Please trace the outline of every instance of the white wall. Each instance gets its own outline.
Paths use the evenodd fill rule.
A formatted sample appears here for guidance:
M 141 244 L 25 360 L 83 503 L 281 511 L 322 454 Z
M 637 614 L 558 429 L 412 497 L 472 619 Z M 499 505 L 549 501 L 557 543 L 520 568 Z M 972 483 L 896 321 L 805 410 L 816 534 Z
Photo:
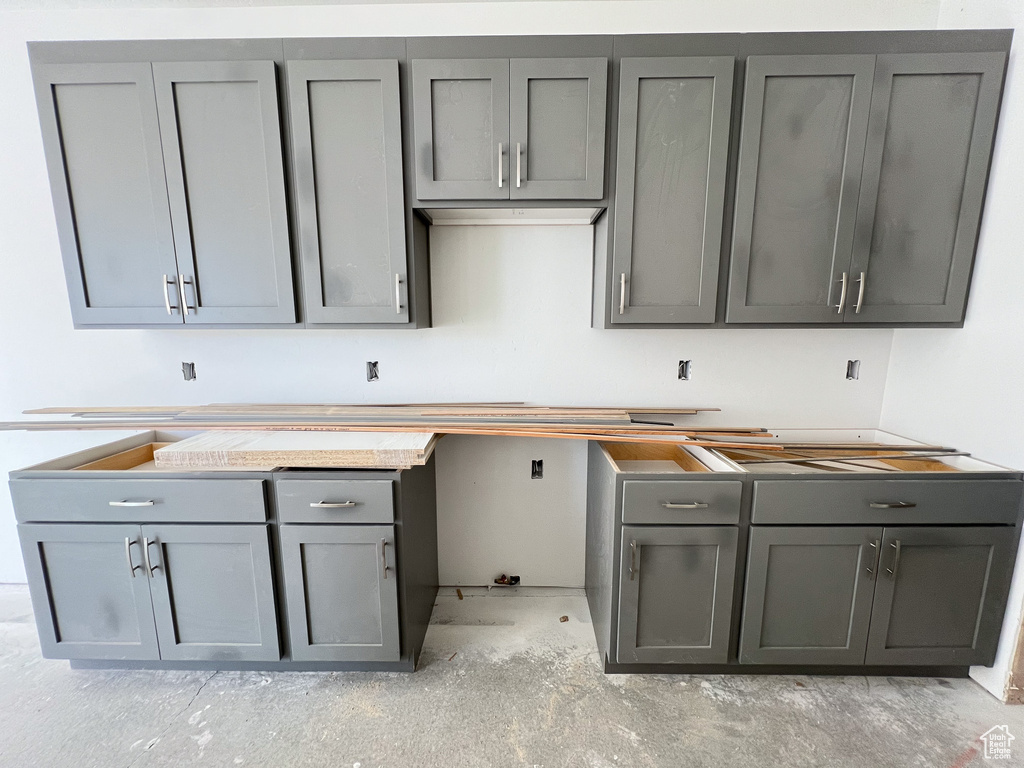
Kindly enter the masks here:
M 935 27 L 939 0 L 871 0 L 829 5 L 813 0 L 702 2 L 530 2 L 292 7 L 110 10 L 126 1 L 93 2 L 108 9 L 0 12 L 0 283 L 0 420 L 17 418 L 23 409 L 50 405 L 165 404 L 260 401 L 365 402 L 467 400 L 516 400 L 552 404 L 709 405 L 723 408 L 710 422 L 738 425 L 875 427 L 879 420 L 892 335 L 888 330 L 654 330 L 600 331 L 589 328 L 591 237 L 587 228 L 448 228 L 434 231 L 431 274 L 435 328 L 419 331 L 74 331 L 71 326 L 25 48 L 26 40 L 60 39 L 671 32 Z M 527 584 L 581 585 L 583 571 L 583 444 L 551 443 L 544 481 L 528 480 L 529 460 L 540 447 L 528 441 L 448 437 L 438 447 L 441 576 L 446 583 L 481 583 L 502 570 L 516 570 Z M 114 437 L 105 433 L 0 434 L 0 473 Z M 0 582 L 25 579 L 9 499 L 0 493 Z M 675 379 L 676 362 L 692 358 L 694 379 L 684 384 Z M 861 380 L 845 381 L 845 362 L 862 359 Z M 381 381 L 365 382 L 364 361 L 380 361 Z M 180 361 L 195 361 L 199 380 L 183 383 Z M 50 6 L 88 5 L 80 0 L 59 0 Z
M 1018 37 L 1011 57 L 967 317 L 963 330 L 899 330 L 895 332 L 881 423 L 882 428 L 926 440 L 947 443 L 1008 467 L 1024 468 L 1024 401 L 1020 390 L 1024 375 L 1024 260 L 1019 249 L 1024 236 L 1021 214 L 1024 209 L 1024 158 L 1020 143 L 1024 122 L 1024 70 L 1021 66 Z M 938 22 L 940 27 L 1013 27 L 1019 37 L 1024 30 L 1024 5 L 1017 0 L 973 2 L 943 0 Z M 1024 602 L 1024 567 L 1017 567 L 996 664 L 992 669 L 975 668 L 971 674 L 995 694 L 1002 698 Z

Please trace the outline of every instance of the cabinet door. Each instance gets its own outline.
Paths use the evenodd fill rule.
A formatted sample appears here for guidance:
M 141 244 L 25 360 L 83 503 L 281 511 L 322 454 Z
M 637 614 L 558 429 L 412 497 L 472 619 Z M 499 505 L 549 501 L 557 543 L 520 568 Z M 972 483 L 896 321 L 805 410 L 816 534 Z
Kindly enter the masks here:
M 180 287 L 186 323 L 294 323 L 295 315 L 275 68 L 274 62 L 260 61 L 155 63 L 153 69 L 177 260 L 183 283 Z
M 747 578 L 742 621 L 739 660 L 744 663 L 771 664 L 863 664 L 882 535 L 882 528 L 854 527 L 770 527 L 752 526 L 750 532 Z
M 715 319 L 732 97 L 733 57 L 691 58 L 624 59 L 621 65 L 612 285 L 609 294 L 611 323 L 712 323 Z
M 867 664 L 991 665 L 994 660 L 1013 567 L 1014 530 L 1010 527 L 917 527 L 913 528 L 886 528 L 880 574 L 876 588 L 867 655 Z
M 750 56 L 747 64 L 729 288 L 727 322 L 841 322 L 851 286 L 849 272 L 867 126 L 874 55 L 829 55 L 825 56 Z
M 639 527 L 623 526 L 622 533 L 617 661 L 621 663 L 642 662 L 662 663 L 727 662 L 728 656 L 738 529 L 732 526 L 704 527 Z
M 22 524 L 18 528 L 43 657 L 49 658 L 122 660 L 127 659 L 155 660 L 160 658 L 151 604 L 149 580 L 144 569 L 139 527 L 134 525 L 46 524 L 32 525 Z
M 280 659 L 280 655 L 267 529 L 266 525 L 149 525 L 142 528 L 145 562 L 149 567 L 154 610 L 162 660 L 190 660 L 272 661 Z
M 852 274 L 857 294 L 848 304 L 846 320 L 866 322 L 957 322 L 963 320 L 997 118 L 1005 53 L 883 54 L 877 59 Z
M 151 67 L 144 63 L 115 64 L 37 64 L 34 68 L 36 95 L 72 315 L 77 326 L 104 324 L 181 324 L 175 260 Z
M 400 659 L 394 526 L 371 526 L 285 525 L 280 528 L 292 658 L 296 660 L 391 661 Z
M 393 60 L 295 61 L 288 63 L 289 93 L 305 315 L 309 323 L 406 323 L 409 319 L 398 62 Z
M 599 199 L 603 197 L 607 79 L 608 62 L 605 58 L 580 59 L 512 59 L 509 68 L 510 160 L 510 198 L 515 199 Z
M 441 199 L 509 199 L 509 59 L 427 60 L 412 61 L 415 157 L 417 197 L 422 200 Z

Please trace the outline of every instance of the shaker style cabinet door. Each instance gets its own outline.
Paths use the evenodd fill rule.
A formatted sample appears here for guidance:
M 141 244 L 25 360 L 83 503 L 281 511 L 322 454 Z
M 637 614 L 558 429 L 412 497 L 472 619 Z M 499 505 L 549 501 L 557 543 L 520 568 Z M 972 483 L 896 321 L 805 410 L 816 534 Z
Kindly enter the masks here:
M 153 63 L 153 69 L 177 260 L 181 278 L 180 291 L 186 323 L 208 324 L 253 323 L 294 323 L 295 317 L 275 65 L 268 61 Z
M 603 197 L 604 146 L 608 63 L 606 58 L 583 58 L 579 59 L 511 59 L 509 72 L 510 158 L 510 199 L 599 199 Z
M 416 194 L 419 199 L 509 199 L 509 59 L 475 59 L 435 60 L 412 60 L 412 78 L 416 181 Z
M 198 660 L 277 661 L 280 655 L 267 525 L 143 525 L 142 530 L 143 565 L 151 579 L 152 598 L 160 648 L 160 658 L 166 660 Z
M 44 147 L 73 319 L 76 326 L 182 324 L 177 275 L 151 66 L 147 63 L 97 64 L 36 64 L 33 70 Z
M 750 56 L 747 64 L 726 322 L 747 323 L 820 323 L 841 322 L 853 288 L 849 274 L 874 67 L 875 55 Z
M 867 650 L 866 664 L 991 665 L 994 661 L 1013 565 L 1015 536 L 1011 526 L 986 527 L 926 527 L 886 528 Z
M 356 661 L 398 661 L 400 655 L 394 526 L 336 525 L 282 525 L 280 535 L 287 601 L 291 657 L 295 660 Z
M 742 664 L 864 664 L 869 622 L 881 548 L 882 529 L 863 527 L 794 527 L 752 526 L 750 530 L 747 578 L 742 619 L 739 659 Z
M 715 321 L 733 85 L 733 57 L 705 58 L 626 58 L 621 62 L 612 280 L 609 289 L 611 323 L 710 323 Z
M 657 663 L 725 663 L 728 658 L 730 626 L 734 591 L 738 529 L 733 526 L 626 527 L 622 528 L 622 553 L 620 577 L 617 662 L 622 663 L 652 662 Z
M 407 323 L 410 317 L 404 203 L 398 63 L 393 60 L 364 60 L 360 61 L 293 61 L 288 63 L 289 96 L 297 196 L 296 200 L 306 320 L 310 323 Z
M 151 604 L 149 578 L 145 569 L 139 525 L 51 524 L 21 524 L 18 528 L 42 652 L 45 658 L 123 660 L 132 659 L 155 660 L 160 658 Z
M 853 256 L 851 298 L 845 311 L 848 322 L 961 322 L 964 314 L 995 130 L 1006 54 L 1002 53 L 880 54 L 876 65 L 856 242 Z

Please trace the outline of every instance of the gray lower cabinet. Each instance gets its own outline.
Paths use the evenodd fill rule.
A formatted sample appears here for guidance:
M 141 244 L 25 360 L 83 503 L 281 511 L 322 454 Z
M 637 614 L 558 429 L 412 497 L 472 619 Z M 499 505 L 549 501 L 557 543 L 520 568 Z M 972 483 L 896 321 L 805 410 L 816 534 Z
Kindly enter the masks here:
M 397 575 L 395 564 L 395 532 L 392 526 L 334 525 L 282 525 L 280 531 L 285 587 L 288 601 L 291 655 L 296 660 L 339 661 L 399 661 L 400 647 Z
M 401 123 L 398 62 L 394 60 L 323 61 L 307 60 L 288 62 L 289 99 L 305 319 L 308 324 L 407 323 L 410 317 L 404 195 L 403 188 Z
M 608 292 L 611 323 L 710 323 L 715 321 L 727 165 L 728 160 L 734 60 L 732 56 L 692 58 L 625 58 L 620 65 L 619 112 L 612 278 Z
M 734 526 L 712 526 L 641 527 L 624 526 L 622 530 L 622 551 L 620 567 L 617 659 L 619 663 L 651 662 L 656 663 L 723 663 L 728 660 L 738 528 Z

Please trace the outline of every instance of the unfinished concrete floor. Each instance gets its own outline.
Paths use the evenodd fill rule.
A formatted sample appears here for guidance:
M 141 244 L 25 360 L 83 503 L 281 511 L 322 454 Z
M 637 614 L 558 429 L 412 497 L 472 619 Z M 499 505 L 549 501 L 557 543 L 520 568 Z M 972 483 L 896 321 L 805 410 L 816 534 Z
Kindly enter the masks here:
M 254 673 L 74 671 L 64 662 L 40 658 L 26 587 L 0 586 L 0 765 L 33 767 L 296 766 L 431 768 L 527 766 L 597 768 L 627 766 L 900 766 L 1024 765 L 1024 708 L 1003 705 L 970 680 L 740 676 L 606 676 L 601 673 L 585 598 L 576 590 L 465 590 L 462 602 L 448 589 L 441 593 L 417 673 Z M 998 723 L 1021 738 L 1012 760 L 985 760 L 978 737 Z

